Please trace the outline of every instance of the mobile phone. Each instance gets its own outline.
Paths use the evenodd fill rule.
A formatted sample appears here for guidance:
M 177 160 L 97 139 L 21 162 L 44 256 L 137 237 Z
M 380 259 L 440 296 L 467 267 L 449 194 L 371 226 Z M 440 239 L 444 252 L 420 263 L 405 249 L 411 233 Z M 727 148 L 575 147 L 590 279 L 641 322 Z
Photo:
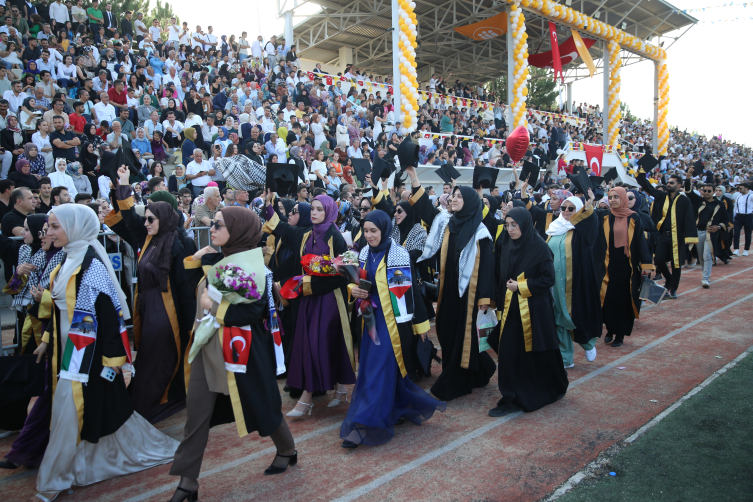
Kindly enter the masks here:
M 112 368 L 108 367 L 104 367 L 102 371 L 100 376 L 104 379 L 113 382 L 117 373 Z
M 369 292 L 372 286 L 372 282 L 365 279 L 360 279 L 358 287 L 363 290 Z

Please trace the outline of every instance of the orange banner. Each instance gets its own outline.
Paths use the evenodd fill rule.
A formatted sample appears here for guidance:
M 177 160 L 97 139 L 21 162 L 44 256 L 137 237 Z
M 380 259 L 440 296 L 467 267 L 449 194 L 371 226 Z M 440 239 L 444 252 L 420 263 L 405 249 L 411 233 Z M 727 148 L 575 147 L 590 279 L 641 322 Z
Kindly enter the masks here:
M 503 12 L 485 20 L 474 23 L 470 25 L 454 28 L 456 32 L 475 40 L 480 41 L 492 39 L 502 36 L 507 33 L 507 13 Z
M 575 30 L 571 30 L 572 36 L 575 42 L 576 48 L 581 58 L 588 68 L 591 78 L 595 74 L 596 68 L 587 47 L 584 43 L 579 33 Z

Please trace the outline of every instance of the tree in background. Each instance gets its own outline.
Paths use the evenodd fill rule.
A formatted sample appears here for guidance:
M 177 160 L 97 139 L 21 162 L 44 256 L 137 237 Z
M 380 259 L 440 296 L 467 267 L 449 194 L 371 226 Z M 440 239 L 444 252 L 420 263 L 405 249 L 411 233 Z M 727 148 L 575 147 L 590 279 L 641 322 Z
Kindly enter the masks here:
M 178 26 L 181 22 L 178 16 L 174 13 L 173 8 L 169 2 L 162 3 L 162 0 L 156 0 L 156 6 L 151 7 L 151 0 L 109 0 L 101 3 L 100 9 L 104 12 L 106 3 L 112 3 L 112 10 L 120 20 L 124 15 L 126 11 L 131 11 L 135 17 L 136 13 L 140 12 L 144 14 L 144 21 L 147 27 L 152 26 L 152 20 L 157 19 L 163 31 L 163 39 L 167 39 L 167 27 L 172 16 L 176 18 Z
M 620 109 L 622 116 L 624 120 L 628 120 L 630 122 L 634 122 L 636 121 L 636 117 L 632 114 L 629 105 L 625 102 L 621 102 L 620 105 Z
M 547 111 L 558 110 L 556 102 L 558 93 L 552 72 L 546 69 L 529 66 L 529 72 L 532 78 L 528 81 L 528 98 L 526 104 L 528 108 Z M 504 75 L 486 84 L 486 89 L 498 99 L 505 103 L 507 102 L 507 77 Z

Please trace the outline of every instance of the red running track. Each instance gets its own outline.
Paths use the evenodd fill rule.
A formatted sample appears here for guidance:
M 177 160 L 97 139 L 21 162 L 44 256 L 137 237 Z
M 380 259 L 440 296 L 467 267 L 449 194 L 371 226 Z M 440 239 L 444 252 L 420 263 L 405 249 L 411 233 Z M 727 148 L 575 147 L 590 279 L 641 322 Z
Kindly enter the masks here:
M 438 413 L 421 427 L 407 424 L 397 428 L 395 438 L 386 445 L 345 450 L 340 447 L 339 427 L 348 405 L 327 409 L 328 396 L 316 399 L 312 417 L 288 420 L 297 444 L 299 463 L 284 474 L 270 477 L 262 474 L 275 455 L 272 441 L 252 434 L 239 440 L 234 423 L 212 429 L 202 468 L 200 495 L 201 501 L 290 500 L 430 500 L 434 501 L 485 500 L 539 500 L 597 457 L 599 453 L 628 436 L 753 344 L 753 295 L 748 286 L 753 267 L 753 259 L 740 257 L 727 266 L 714 266 L 711 290 L 700 289 L 700 269 L 683 270 L 679 299 L 646 309 L 624 346 L 616 349 L 599 342 L 597 360 L 588 363 L 581 348 L 576 348 L 575 367 L 569 370 L 570 388 L 563 400 L 531 414 L 518 413 L 495 420 L 486 414 L 499 398 L 495 376 L 487 387 L 449 403 L 445 413 Z M 72 495 L 61 495 L 60 502 L 87 501 L 149 502 L 169 500 L 178 480 L 168 475 L 169 465 L 74 490 Z M 35 493 L 36 470 L 0 471 L 0 488 L 6 501 L 26 501 Z M 157 425 L 176 440 L 182 438 L 183 412 Z M 15 436 L 0 440 L 0 452 L 7 453 Z M 287 412 L 296 403 L 283 393 L 283 412 Z M 421 386 L 429 389 L 434 379 L 421 380 Z

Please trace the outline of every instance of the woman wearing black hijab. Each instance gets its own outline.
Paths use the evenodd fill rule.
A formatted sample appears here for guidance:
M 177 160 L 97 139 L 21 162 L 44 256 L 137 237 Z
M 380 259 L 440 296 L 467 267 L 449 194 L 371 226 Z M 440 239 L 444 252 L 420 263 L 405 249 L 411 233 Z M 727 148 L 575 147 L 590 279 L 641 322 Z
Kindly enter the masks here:
M 407 419 L 417 425 L 431 417 L 436 410 L 445 411 L 446 404 L 429 396 L 409 379 L 406 353 L 414 338 L 426 338 L 429 322 L 421 302 L 414 301 L 418 283 L 407 252 L 390 237 L 392 228 L 389 216 L 381 210 L 374 210 L 364 218 L 364 231 L 368 244 L 359 254 L 360 267 L 372 287 L 368 290 L 354 288 L 350 291 L 354 298 L 376 304 L 373 310 L 373 329 L 364 326 L 361 344 L 359 374 L 353 401 L 340 430 L 343 448 L 354 448 L 361 444 L 376 445 L 388 442 L 394 435 L 394 426 Z
M 183 260 L 195 250 L 182 236 L 182 219 L 176 210 L 178 202 L 150 202 L 145 212 L 145 221 L 132 209 L 133 202 L 127 169 L 122 168 L 120 183 L 116 191 L 118 211 L 111 212 L 104 222 L 135 249 L 141 249 L 137 264 L 139 281 L 134 288 L 133 324 L 135 347 L 138 352 L 134 365 L 136 371 L 128 388 L 134 409 L 153 425 L 184 408 L 190 367 L 185 355 L 194 319 L 195 303 L 194 290 L 187 280 Z
M 418 274 L 417 281 L 419 285 L 419 293 L 422 293 L 421 288 L 422 283 L 433 283 L 433 278 L 429 269 L 424 263 L 418 265 L 417 261 L 422 254 L 426 241 L 427 233 L 418 220 L 418 213 L 415 207 L 408 201 L 404 201 L 397 204 L 391 228 L 390 238 L 408 251 L 412 265 Z M 419 338 L 414 338 L 409 352 L 412 356 L 406 358 L 409 375 L 415 382 L 423 376 L 430 376 L 430 366 L 422 370 L 418 354 Z M 425 294 L 419 294 L 430 321 L 435 318 L 433 303 Z M 423 342 L 431 345 L 430 351 L 432 355 L 437 354 L 431 341 L 427 340 Z
M 199 475 L 210 427 L 235 422 L 240 438 L 255 430 L 263 437 L 270 436 L 277 449 L 277 455 L 265 474 L 279 474 L 298 462 L 294 440 L 281 411 L 281 399 L 276 380 L 271 334 L 264 328 L 264 318 L 268 316 L 268 288 L 271 284 L 271 276 L 266 275 L 262 250 L 257 248 L 262 236 L 260 219 L 256 213 L 241 207 L 229 206 L 217 212 L 210 232 L 213 245 L 221 247 L 222 254 L 208 246 L 185 260 L 186 271 L 192 284 L 191 291 L 196 290 L 196 329 L 205 312 L 210 312 L 220 326 L 199 349 L 192 364 L 187 402 L 187 420 L 183 441 L 176 452 L 170 474 L 182 477 L 171 502 L 198 500 Z M 210 298 L 203 267 L 210 267 L 233 255 L 239 255 L 239 262 L 250 263 L 256 284 L 260 298 L 250 303 L 230 305 L 225 299 L 219 304 Z M 225 340 L 232 343 L 232 347 L 222 346 Z M 196 340 L 194 328 L 194 344 L 202 342 Z M 231 333 L 232 339 L 224 338 Z
M 568 387 L 568 381 L 561 354 L 552 305 L 553 301 L 550 289 L 555 283 L 552 253 L 547 245 L 534 228 L 530 214 L 525 208 L 515 207 L 506 212 L 506 231 L 501 238 L 501 252 L 496 274 L 498 306 L 501 317 L 501 332 L 498 351 L 499 363 L 498 385 L 502 396 L 496 407 L 489 411 L 490 416 L 499 417 L 521 409 L 528 412 L 534 411 L 563 397 Z
M 478 310 L 484 310 L 495 304 L 494 276 L 487 271 L 494 269 L 492 237 L 483 223 L 483 205 L 477 192 L 469 187 L 456 187 L 453 193 L 452 207 L 453 213 L 436 232 L 432 230 L 419 263 L 439 254 L 440 283 L 438 295 L 436 324 L 438 337 L 442 350 L 442 372 L 430 391 L 439 399 L 447 401 L 471 393 L 473 389 L 486 386 L 495 370 L 494 360 L 485 352 L 479 352 L 476 319 Z
M 500 204 L 498 200 L 495 196 L 485 194 L 483 197 L 485 209 L 484 211 L 486 214 L 482 221 L 489 231 L 495 243 L 496 243 L 505 226 L 496 217 L 496 213 L 500 208 Z

